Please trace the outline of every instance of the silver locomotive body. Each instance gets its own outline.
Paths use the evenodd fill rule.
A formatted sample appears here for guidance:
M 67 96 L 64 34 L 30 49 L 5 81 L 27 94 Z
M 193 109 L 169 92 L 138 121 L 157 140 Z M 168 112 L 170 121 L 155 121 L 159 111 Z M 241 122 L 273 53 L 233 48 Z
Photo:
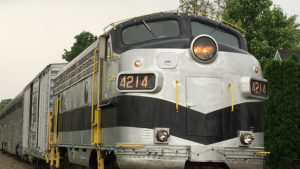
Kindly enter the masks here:
M 100 101 L 101 115 L 101 134 L 97 136 L 101 143 L 100 149 L 105 162 L 105 168 L 177 168 L 210 167 L 235 169 L 244 168 L 254 169 L 263 168 L 264 151 L 263 138 L 263 114 L 262 101 L 267 98 L 267 83 L 262 77 L 260 65 L 256 59 L 248 53 L 245 41 L 241 34 L 235 30 L 215 21 L 196 15 L 172 13 L 161 13 L 137 18 L 118 24 L 104 36 L 99 39 L 64 68 L 55 78 L 54 93 L 60 101 L 58 120 L 58 138 L 62 156 L 67 158 L 69 162 L 94 168 L 97 164 L 96 151 L 97 147 L 91 145 L 91 128 L 94 124 L 91 120 L 91 109 L 97 109 L 96 100 Z M 203 33 L 215 43 L 215 53 L 208 58 L 198 58 L 194 48 L 196 43 L 202 39 Z M 100 63 L 93 61 L 93 54 L 98 46 L 103 52 L 99 57 Z M 204 54 L 212 48 L 205 48 Z

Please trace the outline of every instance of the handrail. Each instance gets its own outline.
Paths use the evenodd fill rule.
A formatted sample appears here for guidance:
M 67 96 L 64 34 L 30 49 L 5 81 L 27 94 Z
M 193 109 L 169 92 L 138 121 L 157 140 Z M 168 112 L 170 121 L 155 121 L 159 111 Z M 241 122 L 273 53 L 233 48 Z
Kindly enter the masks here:
M 231 94 L 231 112 L 235 111 L 234 110 L 234 106 L 233 93 L 233 87 L 231 83 L 229 81 L 228 86 L 229 88 L 230 86 Z
M 51 126 L 52 128 L 51 120 L 52 118 L 50 110 L 48 113 L 48 150 L 50 150 L 50 145 L 52 144 L 51 137 Z
M 176 85 L 176 111 L 177 113 L 179 108 L 178 103 L 178 80 L 175 81 Z
M 48 151 L 45 156 L 46 164 L 50 163 L 49 162 L 49 157 L 48 153 L 51 149 L 51 143 L 52 145 L 51 136 L 51 124 L 52 126 L 51 121 L 52 117 L 51 114 L 52 114 L 49 110 L 48 115 Z
M 96 58 L 96 54 L 99 49 L 100 48 L 96 48 L 95 50 L 94 48 L 93 64 L 92 82 L 92 87 L 91 102 L 91 145 L 92 145 L 96 144 L 94 142 L 94 96 L 95 80 L 95 70 Z
M 156 12 L 148 14 L 141 15 L 137 16 L 124 19 L 113 22 L 105 27 L 104 26 L 103 30 L 105 34 L 107 33 L 106 29 L 111 26 L 114 28 L 115 31 L 116 29 L 115 25 L 118 23 L 126 21 L 137 18 L 147 16 L 154 14 L 164 13 L 168 12 L 172 12 L 176 11 L 179 17 L 180 15 L 179 10 L 177 9 L 175 10 L 169 10 L 158 12 Z
M 203 12 L 198 11 L 197 13 L 202 15 L 205 16 L 210 17 L 212 19 L 219 21 L 223 23 L 225 23 L 243 32 L 242 33 L 242 34 L 245 38 L 246 32 L 247 31 L 238 26 L 232 23 L 222 19 L 208 14 Z
M 58 143 L 57 135 L 58 119 L 58 112 L 60 99 L 56 99 L 55 102 L 54 114 L 53 129 L 53 142 L 49 136 L 49 132 L 48 135 L 49 146 L 48 149 L 50 146 L 50 166 L 53 166 L 54 164 L 54 156 L 56 155 L 55 163 L 55 167 L 58 168 L 59 168 L 60 162 L 59 156 L 60 156 L 59 150 L 57 145 Z M 49 125 L 50 129 L 49 131 L 51 131 L 51 117 L 49 112 L 48 117 L 48 122 L 50 121 Z M 50 142 L 51 144 L 51 145 L 49 144 Z
M 204 12 L 197 11 L 189 11 L 185 13 L 189 14 L 188 15 L 189 17 L 191 13 L 200 14 L 202 15 L 223 23 L 227 24 L 232 27 L 241 31 L 243 36 L 245 37 L 247 31 L 238 26 L 230 22 L 225 20 L 208 14 Z M 107 33 L 106 29 L 110 27 L 110 26 L 113 27 L 114 30 L 116 30 L 116 26 L 115 25 L 122 22 L 137 18 L 142 17 L 143 17 L 155 14 L 170 12 L 177 12 L 177 15 L 180 16 L 180 13 L 178 9 L 174 9 L 176 10 L 169 10 L 158 12 L 156 12 L 148 14 L 132 17 L 128 18 L 113 22 L 105 27 L 103 28 L 104 34 L 108 34 Z
M 54 123 L 54 134 L 53 139 L 54 137 L 54 142 L 56 150 L 55 155 L 56 153 L 56 159 L 55 163 L 56 161 L 55 167 L 58 168 L 59 168 L 59 162 L 60 162 L 59 158 L 60 154 L 58 150 L 58 145 L 57 147 L 58 141 L 57 137 L 58 135 L 57 131 L 58 129 L 58 117 L 59 105 L 60 99 L 57 99 L 55 105 Z M 54 150 L 54 147 L 53 148 Z
M 99 51 L 99 47 L 95 49 L 94 48 L 93 65 L 92 90 L 91 109 L 91 145 L 97 147 L 97 168 L 100 169 L 104 169 L 104 160 L 101 155 L 100 145 L 101 141 L 101 110 L 100 106 L 101 102 L 101 59 L 99 56 L 98 63 L 97 90 L 97 106 L 95 112 L 94 109 L 94 99 L 95 79 L 95 75 L 96 59 L 97 51 Z
M 101 90 L 101 60 L 99 57 L 98 64 L 98 78 L 97 87 L 98 85 L 97 94 L 97 108 L 95 113 L 96 113 L 95 117 L 97 117 L 97 119 L 95 119 L 95 121 L 97 125 L 96 127 L 97 127 L 96 133 L 97 135 L 95 142 L 98 146 L 100 144 L 101 140 L 101 113 L 100 102 L 101 96 L 100 98 Z

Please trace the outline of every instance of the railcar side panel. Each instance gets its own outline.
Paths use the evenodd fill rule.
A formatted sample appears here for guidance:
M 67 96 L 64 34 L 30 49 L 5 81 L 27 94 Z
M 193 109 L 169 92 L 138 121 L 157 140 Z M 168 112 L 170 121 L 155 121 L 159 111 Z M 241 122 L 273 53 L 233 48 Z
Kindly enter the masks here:
M 44 158 L 47 153 L 48 149 L 48 113 L 53 113 L 53 103 L 50 102 L 53 101 L 53 94 L 51 88 L 53 84 L 53 79 L 56 74 L 66 65 L 64 64 L 50 64 L 25 88 L 25 92 L 24 99 L 27 104 L 28 105 L 24 105 L 24 126 L 23 145 L 25 153 L 40 158 Z
M 0 121 L 1 126 L 2 130 L 1 132 L 3 132 L 1 138 L 0 136 L 1 149 L 11 154 L 19 155 L 21 154 L 22 134 L 22 128 L 23 108 L 23 90 L 19 95 L 14 98 L 2 111 L 0 114 L 2 114 L 2 118 Z M 4 113 L 5 115 L 4 117 L 3 115 Z
M 29 136 L 29 129 L 30 113 L 30 101 L 31 97 L 30 90 L 30 86 L 27 86 L 24 90 L 24 96 L 23 101 L 24 99 L 23 112 L 23 129 L 22 142 L 22 146 L 24 149 L 28 148 Z

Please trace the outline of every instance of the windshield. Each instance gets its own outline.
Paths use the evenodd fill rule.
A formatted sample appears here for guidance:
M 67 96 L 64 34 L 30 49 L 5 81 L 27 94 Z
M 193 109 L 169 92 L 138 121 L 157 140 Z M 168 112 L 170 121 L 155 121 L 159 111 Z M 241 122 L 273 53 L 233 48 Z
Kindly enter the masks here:
M 211 36 L 218 42 L 220 42 L 233 47 L 239 48 L 239 42 L 237 37 L 227 32 L 223 31 L 219 29 L 213 28 L 215 27 L 210 26 L 197 22 L 192 21 L 191 23 L 192 31 L 193 36 L 201 35 L 202 34 L 207 34 Z
M 162 21 L 150 22 L 148 23 L 144 21 L 141 24 L 132 26 L 123 30 L 122 33 L 122 39 L 124 44 L 132 44 L 150 40 L 171 37 L 179 36 L 180 35 L 180 31 L 179 26 L 177 21 L 173 20 L 165 20 L 167 21 Z

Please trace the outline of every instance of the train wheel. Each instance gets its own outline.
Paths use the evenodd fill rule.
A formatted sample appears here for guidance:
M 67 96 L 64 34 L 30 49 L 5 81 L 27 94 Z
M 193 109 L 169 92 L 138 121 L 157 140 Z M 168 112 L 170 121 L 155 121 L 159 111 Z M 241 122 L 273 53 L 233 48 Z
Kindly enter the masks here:
M 16 155 L 19 157 L 21 157 L 21 149 L 19 145 L 16 145 Z
M 68 152 L 66 151 L 64 154 L 64 155 L 61 167 L 63 168 L 61 169 L 70 169 L 71 165 L 69 162 L 68 156 Z
M 94 150 L 93 150 L 90 155 L 89 164 L 91 169 L 97 169 L 97 152 Z
M 108 154 L 105 153 L 104 158 L 104 168 L 107 169 L 119 169 L 116 159 L 116 158 L 113 152 L 109 153 L 111 154 L 106 153 Z M 90 168 L 93 169 L 97 169 L 97 155 L 96 151 L 92 151 L 90 158 Z
M 113 152 L 111 152 L 105 159 L 104 163 L 105 165 L 105 169 L 119 169 L 117 162 L 116 156 L 115 156 Z

